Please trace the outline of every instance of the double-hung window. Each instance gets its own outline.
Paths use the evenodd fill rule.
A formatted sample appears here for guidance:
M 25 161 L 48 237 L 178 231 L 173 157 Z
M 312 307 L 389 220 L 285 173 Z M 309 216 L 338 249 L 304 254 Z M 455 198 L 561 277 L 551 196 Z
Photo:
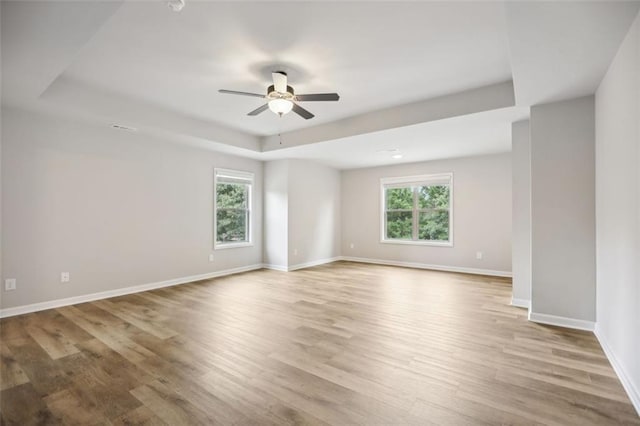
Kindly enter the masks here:
M 216 168 L 214 174 L 215 199 L 214 206 L 214 247 L 217 249 L 247 246 L 252 245 L 251 218 L 251 208 L 252 190 L 254 179 L 253 173 Z
M 453 246 L 453 175 L 449 173 L 441 174 L 381 179 L 381 241 L 389 243 L 432 245 Z

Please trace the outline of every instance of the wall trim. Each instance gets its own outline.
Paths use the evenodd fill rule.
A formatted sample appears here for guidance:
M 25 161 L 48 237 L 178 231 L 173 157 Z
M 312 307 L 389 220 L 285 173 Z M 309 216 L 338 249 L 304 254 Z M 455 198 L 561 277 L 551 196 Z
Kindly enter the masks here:
M 530 300 L 526 299 L 522 299 L 512 298 L 511 303 L 512 306 L 529 309 L 531 304 Z
M 184 277 L 163 281 L 133 286 L 48 301 L 8 308 L 0 309 L 0 318 L 4 318 L 19 315 L 104 299 L 136 293 L 208 279 L 261 269 L 268 269 L 287 272 L 334 262 L 341 260 L 355 262 L 376 264 L 442 271 L 504 277 L 512 277 L 511 272 L 437 265 L 363 258 L 343 256 L 339 256 L 331 258 L 323 259 L 289 266 L 266 264 L 256 264 L 208 273 Z
M 596 322 L 594 333 L 598 341 L 623 386 L 635 409 L 640 417 L 640 392 L 633 382 L 630 375 L 627 372 L 614 353 L 612 348 L 604 336 L 602 330 Z
M 386 260 L 356 257 L 342 256 L 340 260 L 355 262 L 405 267 L 450 272 L 465 273 L 470 274 L 503 277 L 512 277 L 512 272 L 473 268 L 439 265 L 428 264 L 409 262 Z
M 592 321 L 583 320 L 538 313 L 530 311 L 528 317 L 529 321 L 544 324 L 587 331 L 594 331 L 595 323 Z
M 263 264 L 263 268 L 279 271 L 286 272 L 293 271 L 305 268 L 322 265 L 323 264 L 332 263 L 343 259 L 341 256 L 331 258 L 323 259 L 302 263 L 289 266 L 278 265 L 268 264 Z
M 127 287 L 95 293 L 48 301 L 8 308 L 0 309 L 0 318 L 3 318 L 72 305 L 104 299 L 136 293 L 198 281 L 208 279 L 244 272 L 251 271 L 264 268 L 262 264 L 255 264 L 246 266 L 179 278 L 163 281 Z
M 338 256 L 336 257 L 335 257 L 313 261 L 308 262 L 299 264 L 296 264 L 288 267 L 288 271 L 293 271 L 305 268 L 322 265 L 323 264 L 332 263 L 343 259 L 342 256 Z
M 264 264 L 261 266 L 266 269 L 279 271 L 283 272 L 287 272 L 288 270 L 288 268 L 287 267 L 282 265 L 268 264 Z

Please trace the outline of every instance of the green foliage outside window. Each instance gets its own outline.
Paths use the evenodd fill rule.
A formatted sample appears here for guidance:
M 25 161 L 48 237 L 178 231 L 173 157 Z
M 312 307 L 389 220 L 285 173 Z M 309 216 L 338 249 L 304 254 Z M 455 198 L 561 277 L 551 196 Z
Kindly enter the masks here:
M 436 211 L 424 212 L 419 212 L 418 235 L 418 240 L 437 241 L 448 241 L 449 237 L 449 214 L 447 210 L 434 210 Z
M 237 183 L 222 183 L 218 182 L 216 186 L 216 234 L 217 242 L 244 242 L 248 241 L 248 226 L 249 213 L 248 209 L 249 189 L 249 185 Z
M 435 209 L 440 208 L 448 210 L 449 204 L 449 187 L 447 186 L 437 185 L 439 186 L 424 186 L 418 187 L 418 209 Z
M 449 186 L 443 185 L 433 185 L 431 186 L 411 186 L 396 188 L 389 188 L 385 189 L 386 225 L 386 239 L 392 239 L 434 241 L 448 241 L 450 225 L 449 211 L 450 193 Z
M 401 188 L 388 188 L 386 191 L 386 206 L 387 210 L 412 210 L 414 202 L 413 199 L 413 189 L 410 187 L 405 187 Z
M 387 239 L 404 239 L 411 240 L 413 232 L 413 214 L 411 211 L 407 212 L 404 211 L 400 212 L 387 212 Z

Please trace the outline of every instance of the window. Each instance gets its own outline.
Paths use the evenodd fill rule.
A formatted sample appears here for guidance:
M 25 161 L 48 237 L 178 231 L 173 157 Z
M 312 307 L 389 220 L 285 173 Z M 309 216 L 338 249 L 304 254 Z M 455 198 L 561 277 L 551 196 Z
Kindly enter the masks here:
M 214 216 L 214 231 L 215 241 L 214 248 L 218 249 L 247 246 L 252 245 L 251 234 L 251 196 L 254 177 L 253 173 L 221 169 L 215 169 L 214 185 L 215 189 Z
M 453 177 L 451 173 L 443 174 L 381 179 L 381 236 L 381 242 L 390 243 L 453 246 L 452 210 L 453 188 Z

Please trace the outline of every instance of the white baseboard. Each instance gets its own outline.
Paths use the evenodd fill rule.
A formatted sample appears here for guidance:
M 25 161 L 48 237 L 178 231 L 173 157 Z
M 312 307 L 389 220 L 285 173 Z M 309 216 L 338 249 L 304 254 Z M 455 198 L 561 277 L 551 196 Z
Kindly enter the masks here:
M 257 264 L 203 274 L 179 278 L 158 282 L 139 285 L 83 295 L 9 308 L 0 309 L 0 318 L 8 317 L 82 303 L 130 294 L 212 278 L 264 268 L 287 272 L 342 260 L 357 262 L 435 270 L 505 277 L 511 277 L 511 272 L 479 269 L 454 267 L 416 263 L 339 256 L 293 265 L 288 267 L 279 265 L 263 264 Z
M 512 298 L 511 303 L 512 306 L 529 309 L 530 307 L 530 300 L 526 299 L 522 299 Z
M 270 264 L 263 264 L 263 268 L 273 270 L 284 272 L 288 272 L 288 268 L 286 266 Z
M 288 271 L 294 271 L 300 269 L 311 267 L 334 262 L 341 260 L 342 260 L 342 256 L 337 256 L 339 257 L 328 258 L 299 264 L 293 265 L 288 267 Z
M 631 379 L 631 377 L 617 358 L 611 347 L 599 328 L 597 324 L 596 325 L 594 333 L 614 370 L 622 384 L 634 407 L 640 417 L 640 392 Z
M 203 274 L 179 278 L 158 282 L 139 285 L 83 295 L 20 306 L 10 308 L 0 309 L 0 318 L 8 317 L 71 305 L 99 300 L 161 288 L 229 275 L 263 268 L 263 264 L 255 264 L 246 266 Z
M 438 265 L 408 262 L 375 259 L 355 257 L 343 256 L 341 260 L 364 263 L 379 264 L 383 265 L 407 267 L 412 268 L 433 270 L 440 271 L 464 273 L 471 274 L 492 276 L 505 277 L 512 277 L 512 272 L 508 271 L 500 271 L 484 269 Z
M 563 317 L 545 314 L 537 313 L 530 311 L 528 317 L 529 321 L 550 325 L 589 331 L 593 331 L 595 326 L 594 321 L 589 321 Z
M 336 257 L 317 260 L 299 264 L 288 266 L 268 264 L 263 265 L 264 268 L 274 270 L 286 272 L 293 271 L 301 269 L 320 265 L 330 263 L 337 261 L 342 260 L 341 256 Z

